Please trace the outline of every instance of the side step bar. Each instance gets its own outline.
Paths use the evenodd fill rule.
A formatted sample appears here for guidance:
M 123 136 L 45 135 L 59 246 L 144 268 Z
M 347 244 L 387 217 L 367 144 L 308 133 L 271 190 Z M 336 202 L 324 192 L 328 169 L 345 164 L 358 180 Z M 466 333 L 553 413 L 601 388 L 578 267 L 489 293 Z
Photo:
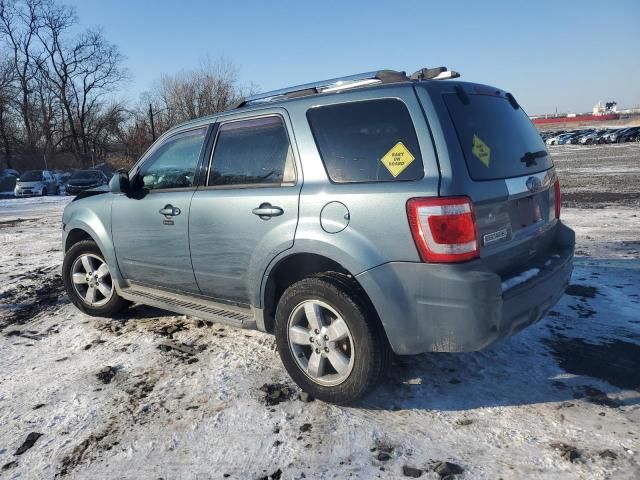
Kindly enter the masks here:
M 238 307 L 220 303 L 205 299 L 155 289 L 141 285 L 132 283 L 128 288 L 121 288 L 119 293 L 124 298 L 130 301 L 163 309 L 180 314 L 191 315 L 199 318 L 240 328 L 251 329 L 256 329 L 256 321 L 252 312 L 249 308 Z

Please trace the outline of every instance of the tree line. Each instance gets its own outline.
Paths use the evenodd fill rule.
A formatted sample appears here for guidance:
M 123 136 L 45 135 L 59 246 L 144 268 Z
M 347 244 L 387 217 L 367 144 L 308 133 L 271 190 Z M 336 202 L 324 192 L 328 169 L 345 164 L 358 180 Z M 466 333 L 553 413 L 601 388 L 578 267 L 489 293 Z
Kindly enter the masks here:
M 175 74 L 164 74 L 135 102 L 118 99 L 118 92 L 132 79 L 124 64 L 125 58 L 119 47 L 108 40 L 100 29 L 79 30 L 76 12 L 72 7 L 50 0 L 0 0 L 0 168 L 13 168 L 21 171 L 31 168 L 87 168 L 106 161 L 116 166 L 126 166 L 140 156 L 156 137 L 177 123 L 227 109 L 244 97 L 235 66 L 228 60 L 205 61 L 196 69 Z

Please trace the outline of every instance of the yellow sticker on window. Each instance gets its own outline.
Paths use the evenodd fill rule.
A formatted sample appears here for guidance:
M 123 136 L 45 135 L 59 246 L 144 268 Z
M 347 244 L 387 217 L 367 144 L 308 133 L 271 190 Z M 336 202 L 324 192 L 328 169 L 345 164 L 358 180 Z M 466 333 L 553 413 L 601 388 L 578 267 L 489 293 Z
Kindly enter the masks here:
M 489 167 L 491 150 L 478 136 L 474 134 L 472 144 L 472 152 L 487 168 Z
M 381 161 L 385 166 L 394 178 L 401 174 L 413 161 L 415 158 L 402 142 L 398 142 L 395 146 L 388 151 L 381 159 Z

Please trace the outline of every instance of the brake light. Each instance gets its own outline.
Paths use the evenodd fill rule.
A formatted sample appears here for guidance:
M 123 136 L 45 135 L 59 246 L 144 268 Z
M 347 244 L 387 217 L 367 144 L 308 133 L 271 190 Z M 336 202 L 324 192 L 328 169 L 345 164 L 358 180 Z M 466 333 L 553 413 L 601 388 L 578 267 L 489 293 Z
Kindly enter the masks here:
M 561 194 L 560 183 L 558 179 L 554 184 L 555 200 L 555 215 L 556 219 L 560 219 L 561 207 Z
M 411 231 L 413 238 L 422 260 L 426 262 L 449 263 L 465 261 L 475 258 L 479 255 L 479 244 L 476 231 L 475 217 L 471 200 L 466 197 L 446 197 L 444 198 L 412 198 L 407 203 L 407 213 Z

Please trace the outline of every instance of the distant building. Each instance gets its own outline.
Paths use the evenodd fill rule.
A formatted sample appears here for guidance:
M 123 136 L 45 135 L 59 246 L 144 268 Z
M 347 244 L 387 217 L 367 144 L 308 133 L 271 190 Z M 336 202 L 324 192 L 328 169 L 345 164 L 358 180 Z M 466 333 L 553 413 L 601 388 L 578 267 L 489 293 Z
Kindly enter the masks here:
M 603 104 L 599 101 L 593 108 L 592 113 L 594 116 L 598 116 L 614 114 L 618 113 L 617 106 L 617 102 L 613 101 L 607 102 Z

